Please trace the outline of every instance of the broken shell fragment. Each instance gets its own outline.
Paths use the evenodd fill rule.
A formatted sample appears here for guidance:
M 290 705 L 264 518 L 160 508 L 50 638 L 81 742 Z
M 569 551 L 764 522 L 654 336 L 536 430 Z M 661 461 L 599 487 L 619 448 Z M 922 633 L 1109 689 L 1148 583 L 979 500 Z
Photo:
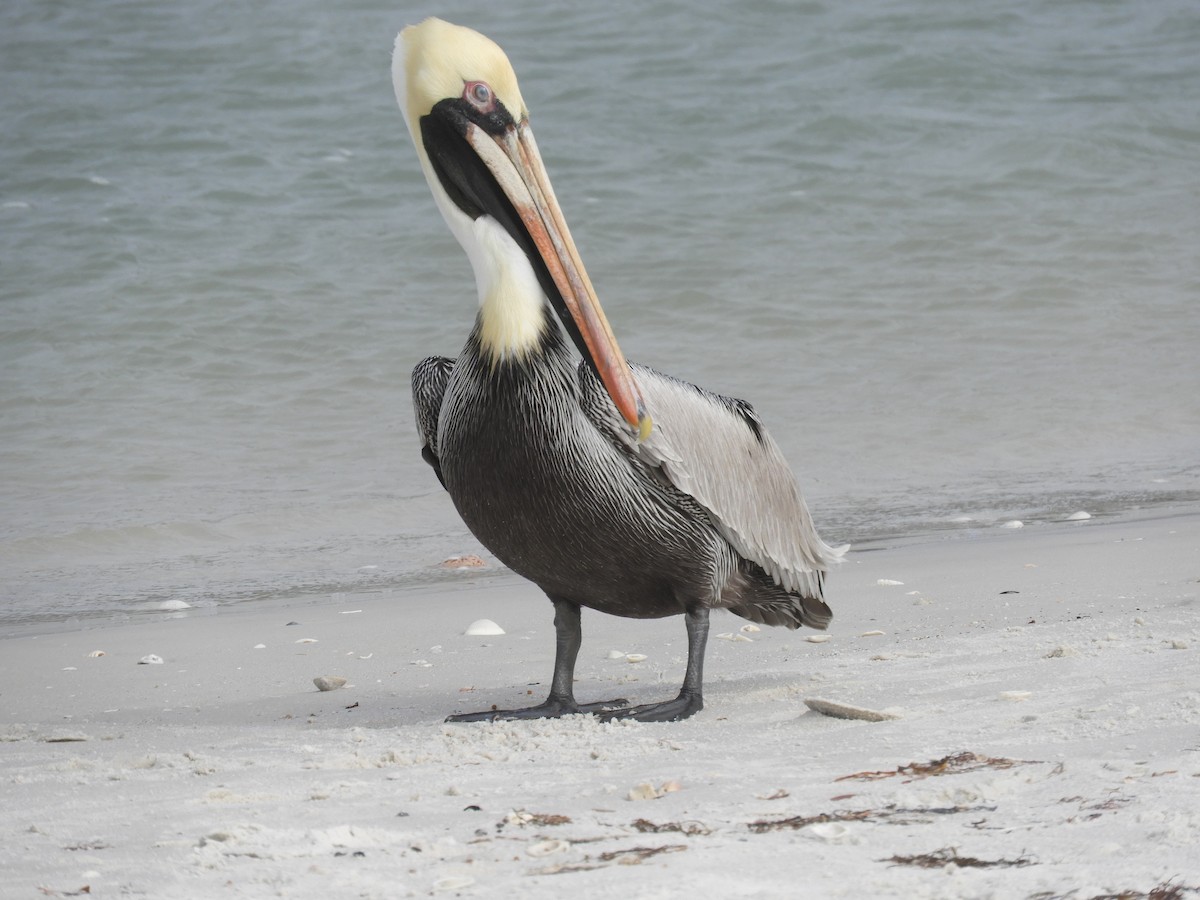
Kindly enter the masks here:
M 998 696 L 1002 700 L 1020 702 L 1028 699 L 1032 694 L 1030 691 L 1020 690 L 1001 691 Z
M 138 660 L 138 665 L 160 665 L 164 663 L 163 658 L 155 654 L 149 654 Z
M 875 710 L 818 698 L 804 699 L 805 705 L 813 711 L 830 717 L 868 721 L 884 721 L 899 718 L 898 714 L 885 710 Z
M 810 635 L 806 637 L 806 642 L 817 643 L 823 643 L 830 640 L 831 636 L 827 634 L 818 634 L 816 635 Z
M 89 658 L 97 658 L 105 656 L 106 652 L 102 650 L 95 650 L 88 653 Z
M 633 654 L 627 654 L 625 658 L 629 663 L 638 663 L 646 660 L 647 656 L 644 654 L 631 653 Z
M 319 690 L 323 692 L 335 690 L 344 686 L 347 682 L 346 678 L 338 676 L 318 676 L 313 679 L 313 683 Z
M 458 556 L 445 559 L 440 565 L 443 568 L 455 569 L 474 568 L 486 567 L 485 561 L 476 555 L 470 554 Z

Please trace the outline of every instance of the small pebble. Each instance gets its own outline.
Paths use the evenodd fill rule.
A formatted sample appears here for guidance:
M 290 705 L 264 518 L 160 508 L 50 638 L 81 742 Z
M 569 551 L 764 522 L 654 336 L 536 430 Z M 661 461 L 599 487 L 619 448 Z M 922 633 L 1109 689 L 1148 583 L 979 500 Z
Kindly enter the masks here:
M 347 679 L 339 676 L 318 676 L 313 679 L 314 685 L 322 692 L 332 691 L 342 687 L 347 683 Z
M 138 660 L 138 665 L 159 665 L 164 664 L 163 658 L 155 654 L 149 654 Z

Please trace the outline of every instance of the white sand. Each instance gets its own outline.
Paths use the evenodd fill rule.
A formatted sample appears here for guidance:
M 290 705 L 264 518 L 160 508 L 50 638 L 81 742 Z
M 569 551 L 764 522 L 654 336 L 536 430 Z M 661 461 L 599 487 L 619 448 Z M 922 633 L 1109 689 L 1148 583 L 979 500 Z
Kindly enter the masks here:
M 1169 880 L 1187 897 L 1200 891 L 1200 509 L 1159 510 L 1157 518 L 1087 521 L 860 547 L 831 579 L 832 640 L 809 644 L 801 633 L 766 628 L 734 642 L 744 620 L 716 615 L 708 658 L 706 710 L 683 724 L 601 724 L 583 716 L 556 722 L 444 726 L 447 712 L 532 702 L 545 693 L 553 652 L 549 603 L 513 578 L 429 592 L 330 599 L 316 605 L 170 613 L 142 624 L 0 641 L 0 896 L 17 898 L 90 891 L 90 896 L 376 898 L 435 895 L 550 897 L 1093 897 L 1127 891 L 1139 898 Z M 585 613 L 579 699 L 666 698 L 679 686 L 685 645 L 682 621 L 634 622 Z M 808 710 L 802 700 L 815 697 L 902 715 L 880 723 L 832 718 Z M 505 635 L 467 638 L 463 630 L 480 617 L 499 622 Z M 896 770 L 966 753 L 941 774 Z M 318 692 L 311 679 L 324 674 L 349 678 L 340 690 Z M 613 650 L 647 655 L 641 663 L 609 658 Z M 935 867 L 896 863 L 923 854 Z M 163 657 L 162 665 L 137 665 L 149 653 Z

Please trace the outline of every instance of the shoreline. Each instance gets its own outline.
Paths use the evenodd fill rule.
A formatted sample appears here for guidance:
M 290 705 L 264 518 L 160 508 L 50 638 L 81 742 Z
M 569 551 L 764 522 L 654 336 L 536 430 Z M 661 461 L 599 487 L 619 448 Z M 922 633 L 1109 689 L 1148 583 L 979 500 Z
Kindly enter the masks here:
M 0 641 L 0 779 L 5 785 L 0 856 L 8 896 L 144 893 L 153 896 L 486 896 L 503 891 L 544 898 L 579 889 L 597 896 L 774 895 L 805 883 L 810 896 L 926 897 L 1147 894 L 1166 881 L 1200 893 L 1193 848 L 1200 840 L 1200 684 L 1200 505 L 1110 519 L 863 542 L 830 578 L 831 640 L 810 644 L 811 630 L 741 632 L 742 619 L 714 614 L 703 712 L 683 723 L 601 725 L 590 718 L 450 727 L 440 720 L 450 712 L 534 702 L 546 691 L 554 648 L 549 603 L 514 577 L 378 595 L 348 594 L 305 605 L 241 606 L 123 625 L 9 637 Z M 681 620 L 620 620 L 586 611 L 576 693 L 582 702 L 619 695 L 640 703 L 676 692 L 687 647 Z M 880 723 L 831 718 L 807 709 L 814 697 L 898 715 Z M 480 617 L 498 621 L 506 635 L 470 638 L 462 633 Z M 348 678 L 340 690 L 318 693 L 311 680 L 322 675 Z M 609 658 L 612 651 L 647 656 L 640 662 Z M 150 653 L 164 663 L 138 665 Z
M 0 621 L 0 647 L 6 640 L 39 634 L 52 634 L 140 625 L 170 618 L 196 618 L 252 609 L 304 608 L 326 604 L 331 596 L 404 598 L 418 592 L 468 589 L 496 586 L 505 591 L 527 583 L 489 555 L 484 569 L 436 574 L 439 568 L 435 562 L 401 580 L 382 583 L 350 583 L 335 586 L 299 585 L 275 595 L 259 599 L 199 603 L 180 609 L 165 608 L 162 601 L 144 601 L 140 608 L 94 613 L 66 613 L 49 619 Z M 850 541 L 852 551 L 932 542 L 985 539 L 990 535 L 1001 537 L 1005 532 L 1003 516 L 979 519 L 966 516 L 956 519 L 944 518 L 937 527 L 928 523 L 913 530 L 886 531 Z M 1092 507 L 1091 524 L 1131 521 L 1149 521 L 1200 513 L 1200 500 L 1187 497 L 1110 507 Z M 1058 527 L 1078 527 L 1083 523 L 1068 520 L 1065 513 L 1051 518 L 1041 517 L 1023 522 L 1024 530 L 1037 532 Z M 470 552 L 487 554 L 486 549 L 476 545 Z M 846 543 L 835 531 L 833 543 Z M 467 534 L 468 542 L 476 539 Z

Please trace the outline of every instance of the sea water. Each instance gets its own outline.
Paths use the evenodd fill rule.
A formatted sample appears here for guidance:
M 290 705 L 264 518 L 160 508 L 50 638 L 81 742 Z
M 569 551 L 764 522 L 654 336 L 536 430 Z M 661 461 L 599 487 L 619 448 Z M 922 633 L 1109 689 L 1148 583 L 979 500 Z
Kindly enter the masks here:
M 197 606 L 375 590 L 412 591 L 449 576 L 436 563 L 456 552 L 480 552 L 418 452 L 408 388 L 410 368 L 425 355 L 458 353 L 477 303 L 468 263 L 434 208 L 392 93 L 389 56 L 396 30 L 431 13 L 480 29 L 509 51 L 559 198 L 615 331 L 629 358 L 753 403 L 787 455 L 829 542 L 1054 520 L 1082 508 L 1097 514 L 1200 497 L 1200 14 L 1193 0 L 960 3 L 908 0 L 777 2 L 333 4 L 304 0 L 60 3 L 8 0 L 0 15 L 0 626 L 123 618 L 177 599 Z

